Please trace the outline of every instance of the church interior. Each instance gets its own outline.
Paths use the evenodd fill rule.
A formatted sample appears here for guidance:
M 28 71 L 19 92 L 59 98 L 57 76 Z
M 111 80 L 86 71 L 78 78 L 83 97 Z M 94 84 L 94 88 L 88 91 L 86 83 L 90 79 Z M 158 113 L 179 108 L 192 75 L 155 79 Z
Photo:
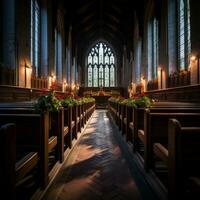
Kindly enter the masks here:
M 146 199 L 150 200 L 199 199 L 200 193 L 200 28 L 199 24 L 200 16 L 200 1 L 190 0 L 75 0 L 71 1 L 61 0 L 0 0 L 0 7 L 0 153 L 1 157 L 0 168 L 0 188 L 2 198 L 13 200 L 115 200 L 133 200 Z

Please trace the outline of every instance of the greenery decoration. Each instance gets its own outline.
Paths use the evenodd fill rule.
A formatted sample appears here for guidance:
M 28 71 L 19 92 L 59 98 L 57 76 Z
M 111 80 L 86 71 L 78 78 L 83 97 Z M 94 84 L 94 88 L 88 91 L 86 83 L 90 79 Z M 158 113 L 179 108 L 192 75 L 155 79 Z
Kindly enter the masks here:
M 38 112 L 53 111 L 57 111 L 61 105 L 60 101 L 55 97 L 55 93 L 56 92 L 52 91 L 50 93 L 43 95 L 42 95 L 37 99 L 35 105 L 34 103 L 34 107 L 37 113 Z

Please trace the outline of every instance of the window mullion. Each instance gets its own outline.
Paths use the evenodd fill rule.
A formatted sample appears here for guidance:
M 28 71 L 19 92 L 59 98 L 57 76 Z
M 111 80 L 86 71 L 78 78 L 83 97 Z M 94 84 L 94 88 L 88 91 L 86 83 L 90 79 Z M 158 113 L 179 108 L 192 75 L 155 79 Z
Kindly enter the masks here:
M 103 43 L 99 43 L 92 47 L 91 50 L 88 55 L 87 62 L 88 74 L 87 72 L 88 80 L 88 86 L 90 85 L 93 87 L 104 86 L 109 87 L 110 85 L 114 86 L 116 85 L 116 81 L 115 64 L 114 65 L 115 59 L 111 50 L 112 49 L 108 47 Z M 112 57 L 112 66 L 113 64 L 112 70 L 110 69 L 111 65 L 111 55 Z M 90 69 L 89 62 L 93 62 L 90 64 L 92 65 L 92 69 Z M 89 70 L 93 71 L 92 72 L 92 76 L 91 73 Z M 91 81 L 88 79 L 92 79 Z

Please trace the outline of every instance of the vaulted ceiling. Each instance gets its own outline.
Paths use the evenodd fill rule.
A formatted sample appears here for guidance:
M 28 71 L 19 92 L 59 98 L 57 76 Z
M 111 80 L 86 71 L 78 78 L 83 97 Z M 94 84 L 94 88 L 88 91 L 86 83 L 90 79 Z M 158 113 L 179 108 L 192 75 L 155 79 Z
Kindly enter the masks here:
M 69 1 L 63 0 L 66 12 L 66 20 L 68 24 L 72 26 L 73 35 L 79 47 L 83 48 L 90 44 L 94 41 L 98 39 L 103 39 L 108 41 L 114 46 L 120 47 L 127 43 L 129 38 L 133 37 L 134 17 L 134 11 L 136 11 L 138 15 L 142 17 L 143 9 L 143 4 L 144 0 L 75 0 Z

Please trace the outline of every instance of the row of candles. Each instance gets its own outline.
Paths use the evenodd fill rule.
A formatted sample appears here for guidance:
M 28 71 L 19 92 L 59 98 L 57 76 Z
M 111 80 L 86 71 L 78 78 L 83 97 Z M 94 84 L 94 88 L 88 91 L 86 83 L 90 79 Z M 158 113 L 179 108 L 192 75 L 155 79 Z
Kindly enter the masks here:
M 199 62 L 200 64 L 200 59 L 198 55 L 191 55 L 190 58 L 189 69 L 191 73 L 191 84 L 199 84 L 200 82 L 200 69 Z M 158 89 L 165 89 L 166 87 L 166 77 L 167 75 L 165 69 L 161 68 L 163 67 L 158 67 L 157 71 L 158 85 Z M 130 96 L 136 93 L 136 89 L 137 83 L 131 82 L 128 88 L 129 96 Z M 141 85 L 142 83 L 143 91 L 144 92 L 148 91 L 147 90 L 147 79 L 143 76 L 141 76 L 140 83 Z
M 189 69 L 191 73 L 191 84 L 199 84 L 200 82 L 200 70 L 199 61 L 200 63 L 199 56 L 197 55 L 191 55 L 190 58 Z M 166 88 L 166 72 L 162 67 L 158 67 L 157 75 L 158 79 L 158 89 L 162 89 Z M 32 72 L 32 68 L 30 67 L 29 66 L 25 60 L 25 87 L 31 87 L 31 86 L 28 80 L 30 80 Z M 66 91 L 66 89 L 71 89 L 72 91 L 77 90 L 79 90 L 79 84 L 74 83 L 70 84 L 67 83 L 66 80 L 63 80 L 62 87 L 62 91 Z M 48 89 L 50 89 L 53 84 L 56 83 L 56 77 L 53 73 L 52 75 L 48 77 Z M 141 76 L 141 78 L 140 82 L 143 86 L 143 89 L 145 93 L 147 90 L 147 79 L 143 76 Z M 128 91 L 130 93 L 136 93 L 136 83 L 132 82 L 129 86 Z
M 62 85 L 62 92 L 64 92 L 68 89 L 70 89 L 72 91 L 78 91 L 80 87 L 78 83 L 74 83 L 68 84 L 66 80 L 63 80 Z M 48 77 L 48 89 L 50 89 L 55 83 L 56 85 L 56 76 L 54 75 L 52 75 Z
M 131 82 L 131 83 L 128 88 L 129 96 L 131 96 L 135 94 L 136 92 L 136 88 L 138 84 L 140 84 L 142 87 L 142 92 L 146 92 L 147 90 L 147 86 L 148 80 L 143 76 L 141 76 L 140 83 L 137 83 Z M 158 82 L 158 89 L 162 89 L 166 88 L 166 75 L 165 70 L 164 70 L 160 67 L 159 66 L 157 74 Z
M 31 82 L 32 77 L 33 73 L 33 69 L 29 60 L 30 59 L 25 59 L 21 61 L 21 63 L 24 67 L 24 73 L 22 73 L 22 71 L 19 72 L 22 74 L 24 74 L 24 85 L 26 88 L 30 88 L 32 87 Z M 65 79 L 59 84 L 62 85 L 62 91 L 65 92 L 67 90 L 74 91 L 78 91 L 80 87 L 78 83 L 73 83 L 69 84 Z M 54 84 L 55 86 L 57 82 L 56 77 L 52 72 L 52 75 L 48 76 L 47 79 L 47 88 L 50 89 Z M 36 78 L 37 80 L 37 77 Z

